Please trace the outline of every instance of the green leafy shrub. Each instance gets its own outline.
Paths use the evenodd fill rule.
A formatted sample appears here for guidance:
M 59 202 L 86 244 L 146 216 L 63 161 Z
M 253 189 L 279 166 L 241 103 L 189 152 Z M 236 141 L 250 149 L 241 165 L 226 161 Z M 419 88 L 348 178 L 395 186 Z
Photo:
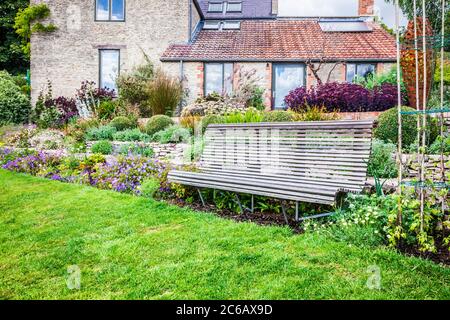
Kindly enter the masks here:
M 53 128 L 58 128 L 59 126 L 60 114 L 57 108 L 53 106 L 52 106 L 45 108 L 42 112 L 38 121 L 37 122 L 38 127 L 44 129 Z
M 450 136 L 442 138 L 439 135 L 435 141 L 429 148 L 429 153 L 432 154 L 440 154 L 441 152 L 441 147 L 443 150 L 444 154 L 448 155 L 449 153 L 450 155 Z
M 178 125 L 174 125 L 165 129 L 154 134 L 152 140 L 163 144 L 172 143 L 185 142 L 190 140 L 191 134 L 189 130 Z
M 395 154 L 397 148 L 395 144 L 389 143 L 376 139 L 373 140 L 372 147 L 372 153 L 368 165 L 368 172 L 370 176 L 381 178 L 393 178 L 397 177 L 398 173 L 397 165 L 395 159 Z
M 263 118 L 262 122 L 290 122 L 294 121 L 294 117 L 293 116 L 290 112 L 282 111 L 273 111 L 269 112 L 265 112 Z
M 0 78 L 0 125 L 11 124 L 19 124 L 24 123 L 28 121 L 31 107 L 29 99 L 26 95 L 22 93 L 21 88 L 12 81 L 5 78 Z
M 183 92 L 181 81 L 177 78 L 173 78 L 167 75 L 160 70 L 150 84 L 148 88 L 149 98 L 149 104 L 151 108 L 153 115 L 168 115 L 172 116 L 175 109 L 179 104 L 182 98 Z
M 202 132 L 205 132 L 207 128 L 210 124 L 219 124 L 224 122 L 224 120 L 222 116 L 216 115 L 208 115 L 204 117 L 203 118 L 201 121 L 202 128 Z
M 97 110 L 97 115 L 100 120 L 108 120 L 112 119 L 116 111 L 116 102 L 115 102 L 111 100 L 106 100 L 101 102 Z
M 153 136 L 156 133 L 163 130 L 168 127 L 174 124 L 173 120 L 169 117 L 164 115 L 156 115 L 151 118 L 148 122 L 145 127 L 145 134 L 146 132 L 149 136 Z
M 257 123 L 262 122 L 264 117 L 264 113 L 254 108 L 249 108 L 238 111 L 235 111 L 229 114 L 226 114 L 223 118 L 223 122 L 226 123 Z
M 156 194 L 160 188 L 160 182 L 158 179 L 154 178 L 150 178 L 148 179 L 143 181 L 143 182 L 139 188 L 139 191 L 142 197 L 153 198 Z
M 92 153 L 106 155 L 110 155 L 113 151 L 112 143 L 106 140 L 102 140 L 104 141 L 100 141 L 94 144 L 91 149 Z
M 287 112 L 290 112 L 295 120 L 296 121 L 329 121 L 336 120 L 340 119 L 339 113 L 335 111 L 333 112 L 328 112 L 324 106 L 319 107 L 317 106 L 312 106 L 312 107 L 308 105 L 303 109 L 299 112 L 295 112 L 290 110 Z
M 117 132 L 116 128 L 109 126 L 102 126 L 98 128 L 92 128 L 87 131 L 86 135 L 86 139 L 90 141 L 105 140 L 113 140 L 113 135 Z
M 378 120 L 378 126 L 375 130 L 374 134 L 375 138 L 382 140 L 389 143 L 398 143 L 398 113 L 397 108 L 392 108 L 382 113 Z M 417 115 L 411 114 L 406 115 L 402 115 L 402 142 L 404 148 L 407 148 L 416 142 L 418 133 L 417 128 Z M 427 140 L 429 144 L 432 144 L 435 140 L 439 132 L 438 121 L 434 118 L 428 117 L 427 124 Z M 415 111 L 415 109 L 408 107 L 402 107 L 402 111 Z
M 116 81 L 119 93 L 120 94 L 119 99 L 125 102 L 125 104 L 138 106 L 140 116 L 145 117 L 150 117 L 152 114 L 149 105 L 149 92 L 148 88 L 154 77 L 154 67 L 148 56 L 144 55 L 146 62 L 143 64 L 136 67 L 129 73 L 123 73 L 118 77 Z
M 119 131 L 113 134 L 113 140 L 118 141 L 139 141 L 146 142 L 151 140 L 150 136 L 144 133 L 143 133 L 138 129 L 127 129 L 129 130 Z
M 130 143 L 131 144 L 126 144 L 121 147 L 119 151 L 120 154 L 125 155 L 140 155 L 146 157 L 153 157 L 154 153 L 154 152 L 153 148 L 143 145 L 136 144 Z
M 128 117 L 120 116 L 115 118 L 109 123 L 109 126 L 114 127 L 117 131 L 121 131 L 129 129 L 133 129 L 137 127 L 137 123 Z

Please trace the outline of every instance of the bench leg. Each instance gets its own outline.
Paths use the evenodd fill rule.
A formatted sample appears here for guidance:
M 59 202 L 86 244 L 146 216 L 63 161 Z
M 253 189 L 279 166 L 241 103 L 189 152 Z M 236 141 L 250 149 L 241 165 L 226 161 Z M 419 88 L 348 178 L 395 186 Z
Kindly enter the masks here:
M 281 203 L 282 211 L 286 224 L 289 225 L 289 223 L 287 215 L 287 211 L 284 203 L 283 202 Z
M 244 215 L 244 209 L 240 200 L 239 196 L 235 193 L 235 197 L 240 209 L 242 215 L 243 213 Z
M 198 187 L 197 189 L 198 193 L 203 206 L 204 206 L 205 208 L 206 204 L 200 189 Z
M 298 220 L 302 222 L 307 220 L 321 218 L 331 216 L 335 214 L 335 212 L 330 212 L 332 213 L 327 213 L 319 214 L 311 216 L 304 217 Z
M 251 212 L 253 215 L 255 207 L 254 206 L 254 195 L 251 195 Z

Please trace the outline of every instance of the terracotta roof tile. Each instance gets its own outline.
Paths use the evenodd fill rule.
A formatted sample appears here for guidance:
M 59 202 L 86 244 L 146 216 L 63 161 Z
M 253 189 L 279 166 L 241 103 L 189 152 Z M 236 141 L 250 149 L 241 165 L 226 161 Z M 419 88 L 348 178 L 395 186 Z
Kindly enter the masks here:
M 192 44 L 175 44 L 170 46 L 162 56 L 161 61 L 175 60 L 198 61 L 237 61 L 241 60 L 264 61 L 273 61 L 317 59 L 323 57 L 330 60 L 383 60 L 394 61 L 396 57 L 396 48 L 395 39 L 376 23 L 371 23 L 372 32 L 323 32 L 317 20 L 244 20 L 241 24 L 241 30 L 201 30 Z

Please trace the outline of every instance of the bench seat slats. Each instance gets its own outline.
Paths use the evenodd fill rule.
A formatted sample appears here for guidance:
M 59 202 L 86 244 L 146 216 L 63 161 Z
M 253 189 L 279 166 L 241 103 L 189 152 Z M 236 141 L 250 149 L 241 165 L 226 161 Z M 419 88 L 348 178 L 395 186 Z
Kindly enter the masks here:
M 362 185 L 365 179 L 359 178 L 355 179 L 353 178 L 349 178 L 345 179 L 341 177 L 337 177 L 329 176 L 325 178 L 310 177 L 306 176 L 299 177 L 291 175 L 287 175 L 281 176 L 277 174 L 269 175 L 271 174 L 259 174 L 257 175 L 263 177 L 268 180 L 282 181 L 291 182 L 299 184 L 304 183 L 314 183 L 333 186 L 338 187 L 336 188 L 342 187 L 348 189 L 356 188 L 355 185 Z M 218 170 L 206 168 L 201 168 L 203 172 L 208 173 L 212 173 L 216 175 L 244 176 L 248 176 L 248 171 L 232 170 Z
M 367 176 L 367 163 L 370 157 L 373 121 L 326 121 L 321 122 L 258 123 L 252 124 L 216 124 L 208 126 L 205 135 L 205 146 L 198 167 L 201 172 L 187 172 L 176 170 L 171 171 L 168 177 L 169 181 L 199 188 L 209 188 L 240 193 L 245 193 L 281 199 L 333 205 L 338 191 L 355 192 L 362 191 Z

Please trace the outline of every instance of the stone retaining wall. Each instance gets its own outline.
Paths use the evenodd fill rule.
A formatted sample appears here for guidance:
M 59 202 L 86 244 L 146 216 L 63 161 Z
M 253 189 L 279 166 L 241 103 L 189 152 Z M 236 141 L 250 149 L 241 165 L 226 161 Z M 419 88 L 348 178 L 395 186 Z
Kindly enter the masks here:
M 118 154 L 124 145 L 134 144 L 138 145 L 152 148 L 155 154 L 154 158 L 163 159 L 167 159 L 174 164 L 182 164 L 184 157 L 185 153 L 190 145 L 181 143 L 177 144 L 173 143 L 167 144 L 162 144 L 155 142 L 143 143 L 145 142 L 123 142 L 113 141 L 111 143 L 113 147 L 113 153 Z M 92 146 L 97 141 L 90 141 L 86 143 L 88 152 L 90 151 Z

